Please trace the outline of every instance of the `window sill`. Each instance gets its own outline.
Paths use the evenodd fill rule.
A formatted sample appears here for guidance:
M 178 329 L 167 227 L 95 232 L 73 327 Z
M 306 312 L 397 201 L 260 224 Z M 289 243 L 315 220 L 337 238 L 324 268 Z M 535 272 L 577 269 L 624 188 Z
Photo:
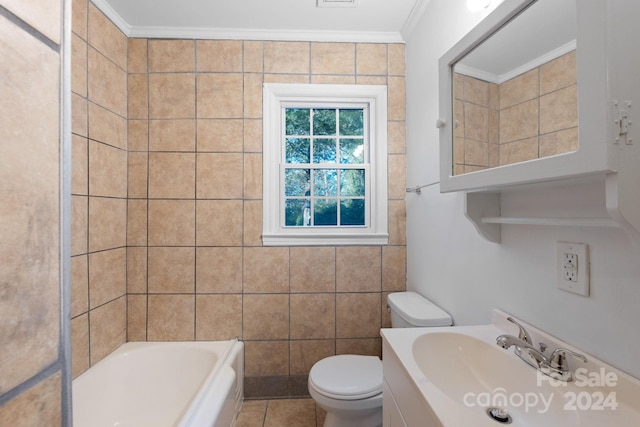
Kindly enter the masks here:
M 373 234 L 331 234 L 326 232 L 321 234 L 305 233 L 287 233 L 286 235 L 278 234 L 263 234 L 262 239 L 264 246 L 347 246 L 364 245 L 368 246 L 381 245 L 388 245 L 389 235 L 385 233 Z

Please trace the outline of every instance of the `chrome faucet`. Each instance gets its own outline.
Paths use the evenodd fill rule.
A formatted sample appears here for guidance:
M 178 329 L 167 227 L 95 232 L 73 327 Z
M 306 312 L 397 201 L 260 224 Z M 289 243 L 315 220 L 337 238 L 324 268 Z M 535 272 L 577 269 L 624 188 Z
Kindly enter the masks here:
M 548 358 L 543 354 L 546 349 L 546 345 L 540 342 L 540 351 L 534 348 L 533 342 L 525 328 L 512 318 L 508 317 L 507 319 L 519 327 L 519 337 L 506 334 L 498 336 L 496 340 L 496 344 L 504 349 L 514 346 L 514 353 L 526 363 L 545 374 L 555 379 L 566 382 L 570 382 L 573 378 L 572 371 L 570 370 L 566 355 L 570 355 L 586 363 L 587 359 L 584 355 L 562 348 L 558 348 L 552 352 L 551 356 Z
M 502 335 L 496 338 L 496 344 L 504 349 L 508 349 L 514 345 L 514 353 L 529 365 L 537 369 L 544 365 L 548 365 L 548 359 L 542 352 L 535 349 L 532 343 L 511 335 Z
M 587 358 L 583 355 L 564 348 L 558 348 L 553 351 L 549 360 L 548 373 L 543 367 L 542 372 L 554 378 L 567 382 L 572 381 L 573 377 L 572 372 L 569 367 L 566 355 L 570 355 L 580 360 L 584 363 L 587 363 Z

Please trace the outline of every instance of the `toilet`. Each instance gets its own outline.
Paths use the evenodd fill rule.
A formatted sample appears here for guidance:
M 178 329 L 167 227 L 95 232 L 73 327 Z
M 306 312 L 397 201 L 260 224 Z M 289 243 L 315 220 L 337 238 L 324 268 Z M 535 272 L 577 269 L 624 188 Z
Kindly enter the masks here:
M 383 373 L 381 360 L 375 356 L 353 355 L 335 355 L 323 359 L 314 364 L 310 371 L 308 381 L 308 389 L 311 396 L 318 405 L 327 412 L 323 427 L 375 427 L 382 426 L 382 395 Z M 430 301 L 415 292 L 397 292 L 388 295 L 388 308 L 391 314 L 392 328 L 452 326 L 452 320 L 449 315 Z

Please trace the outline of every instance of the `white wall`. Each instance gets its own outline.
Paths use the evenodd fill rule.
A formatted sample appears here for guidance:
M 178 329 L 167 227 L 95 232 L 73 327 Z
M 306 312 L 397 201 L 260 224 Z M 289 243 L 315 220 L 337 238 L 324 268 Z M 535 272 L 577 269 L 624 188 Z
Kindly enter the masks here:
M 450 313 L 457 325 L 489 323 L 492 308 L 500 308 L 635 376 L 640 377 L 640 287 L 640 242 L 634 241 L 619 229 L 512 225 L 502 226 L 502 244 L 486 242 L 463 215 L 463 199 L 461 194 L 440 194 L 438 185 L 423 189 L 421 196 L 411 193 L 407 195 L 408 288 L 426 296 Z M 438 115 L 438 58 L 483 18 L 480 13 L 471 14 L 466 8 L 466 0 L 431 0 L 427 11 L 407 42 L 407 186 L 438 182 L 438 132 L 434 125 Z M 587 298 L 556 289 L 556 241 L 582 242 L 589 245 L 591 260 L 591 295 Z M 521 210 L 523 202 L 531 207 L 554 210 L 553 197 L 547 197 L 545 192 L 534 192 L 524 198 L 517 195 L 506 196 L 503 209 Z M 595 184 L 575 188 L 571 196 L 580 203 L 583 199 L 590 210 L 593 201 L 601 200 L 601 188 Z M 575 208 L 577 214 L 586 207 Z

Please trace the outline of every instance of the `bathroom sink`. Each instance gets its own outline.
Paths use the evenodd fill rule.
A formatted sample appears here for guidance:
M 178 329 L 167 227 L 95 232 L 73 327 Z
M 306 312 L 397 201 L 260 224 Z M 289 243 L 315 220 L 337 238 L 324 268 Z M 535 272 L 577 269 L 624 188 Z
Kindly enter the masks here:
M 562 411 L 562 403 L 552 388 L 537 384 L 536 371 L 516 358 L 506 350 L 470 335 L 452 332 L 441 332 L 421 335 L 415 339 L 412 348 L 413 357 L 417 365 L 424 375 L 437 389 L 459 405 L 459 411 L 476 412 L 479 417 L 490 408 L 506 410 L 515 425 L 539 426 L 560 425 L 580 425 L 580 413 Z
M 580 384 L 580 376 L 569 382 L 556 382 L 525 363 L 515 355 L 513 349 L 506 350 L 496 345 L 496 337 L 509 331 L 512 325 L 497 311 L 498 322 L 504 329 L 491 325 L 465 326 L 441 328 L 412 328 L 383 330 L 383 360 L 386 381 L 399 398 L 400 406 L 406 403 L 408 417 L 417 425 L 444 427 L 460 425 L 495 427 L 501 424 L 488 414 L 492 408 L 498 408 L 492 415 L 500 417 L 508 413 L 512 426 L 586 426 L 601 427 L 607 425 L 622 427 L 640 426 L 640 381 L 622 373 L 590 356 L 587 364 L 578 363 L 572 364 L 573 369 L 581 367 L 591 375 L 601 377 L 603 373 L 615 373 L 616 380 L 612 387 L 599 384 Z M 534 342 L 545 342 L 553 348 L 567 345 L 537 329 L 527 327 L 536 333 Z M 416 388 L 406 388 L 406 378 Z M 402 369 L 395 368 L 395 363 L 402 365 Z M 424 408 L 422 415 L 418 415 L 420 407 Z
M 522 391 L 528 386 L 535 386 L 536 377 L 533 370 L 520 361 L 510 356 L 507 351 L 467 334 L 448 332 L 423 334 L 414 341 L 412 350 L 415 361 L 428 380 L 452 399 L 462 402 L 465 396 L 470 393 L 478 394 L 492 391 L 502 388 L 509 392 Z

